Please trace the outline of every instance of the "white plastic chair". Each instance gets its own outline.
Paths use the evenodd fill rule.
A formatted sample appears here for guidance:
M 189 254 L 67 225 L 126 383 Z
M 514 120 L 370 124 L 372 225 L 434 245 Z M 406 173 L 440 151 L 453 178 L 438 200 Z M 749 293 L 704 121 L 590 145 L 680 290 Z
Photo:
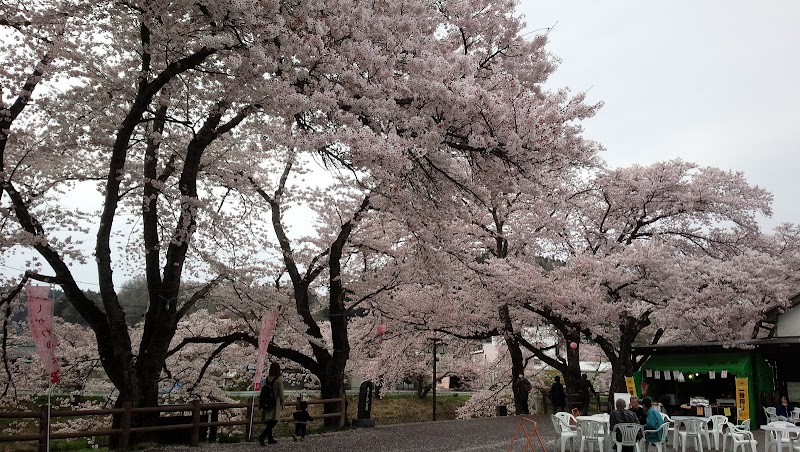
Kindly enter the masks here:
M 707 429 L 703 426 L 707 426 L 707 421 L 700 419 L 684 419 L 682 422 L 686 429 L 678 432 L 678 444 L 674 445 L 677 451 L 679 444 L 682 452 L 686 452 L 686 444 L 690 439 L 694 441 L 696 446 L 695 451 L 703 452 L 702 439 L 704 435 L 704 430 L 707 434 Z
M 711 425 L 711 429 L 707 431 L 713 436 L 714 444 L 714 449 L 720 449 L 720 437 L 723 433 L 722 429 L 725 424 L 728 423 L 728 417 L 721 415 L 714 415 L 710 417 Z
M 622 452 L 622 446 L 634 446 L 637 452 L 642 451 L 639 445 L 640 441 L 640 438 L 643 438 L 643 425 L 636 423 L 620 423 L 615 425 L 611 433 L 611 438 L 615 444 L 617 452 Z M 621 440 L 617 440 L 617 431 L 619 431 L 621 436 Z
M 728 421 L 723 425 L 722 442 L 722 447 L 720 450 L 723 452 L 725 452 L 727 445 L 728 439 L 733 437 L 733 435 L 737 433 L 737 430 L 743 430 L 738 427 L 732 423 Z
M 749 420 L 747 420 L 746 429 L 741 425 L 739 426 L 735 425 L 730 422 L 726 422 L 723 427 L 722 442 L 722 447 L 721 451 L 723 452 L 726 450 L 728 439 L 733 443 L 734 438 L 742 432 L 749 431 Z
M 580 440 L 580 452 L 584 452 L 584 445 L 589 444 L 589 452 L 594 452 L 594 445 L 597 444 L 599 452 L 605 452 L 606 437 L 605 437 L 607 430 L 607 424 L 601 421 L 589 420 L 578 420 L 578 433 Z
M 796 423 L 800 422 L 800 408 L 794 408 L 794 410 L 790 413 L 791 415 L 790 421 L 796 424 Z
M 763 407 L 767 420 L 768 424 L 772 422 L 778 421 L 777 411 L 775 407 Z
M 747 420 L 740 421 L 738 425 L 736 425 L 737 428 L 748 431 L 751 431 L 751 420 L 749 419 L 745 419 Z
M 710 422 L 710 418 L 705 418 L 701 430 L 701 438 L 706 440 L 706 445 L 710 451 L 712 448 L 711 441 L 711 437 L 708 423 Z
M 654 430 L 645 430 L 643 431 L 645 443 L 645 447 L 643 452 L 647 452 L 651 443 L 656 446 L 658 452 L 667 452 L 667 447 L 666 443 L 668 439 L 669 433 L 669 424 L 665 421 L 658 429 Z M 651 442 L 646 440 L 646 435 L 649 433 L 660 433 L 660 439 L 656 441 Z
M 578 432 L 569 425 L 560 419 L 557 414 L 555 415 L 551 415 L 551 419 L 555 432 L 560 437 L 561 452 L 565 452 L 567 442 L 570 441 L 570 451 L 575 452 L 575 442 L 578 437 Z
M 754 438 L 752 432 L 748 431 L 740 431 L 733 435 L 733 447 L 732 452 L 736 452 L 741 446 L 741 452 L 757 452 L 757 442 Z M 748 451 L 747 447 L 749 444 L 750 450 Z
M 669 426 L 667 432 L 670 439 L 668 440 L 670 440 L 674 437 L 675 427 L 675 422 L 665 413 L 661 413 L 661 415 L 665 423 Z M 677 448 L 677 445 L 673 447 Z
M 554 414 L 558 418 L 573 430 L 576 428 L 577 424 L 575 417 L 571 414 L 567 412 L 558 412 Z
M 789 452 L 800 452 L 800 437 L 797 437 L 790 439 L 790 448 Z

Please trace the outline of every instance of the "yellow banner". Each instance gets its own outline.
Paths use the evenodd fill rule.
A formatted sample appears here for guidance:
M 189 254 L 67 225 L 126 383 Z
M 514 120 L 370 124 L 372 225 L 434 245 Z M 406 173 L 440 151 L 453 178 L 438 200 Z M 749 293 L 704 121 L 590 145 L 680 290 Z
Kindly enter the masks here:
M 736 397 L 737 419 L 740 422 L 749 419 L 749 403 L 748 380 L 747 378 L 735 378 L 736 392 Z
M 625 379 L 626 383 L 627 391 L 631 396 L 636 397 L 637 395 L 634 379 L 632 376 L 626 376 Z

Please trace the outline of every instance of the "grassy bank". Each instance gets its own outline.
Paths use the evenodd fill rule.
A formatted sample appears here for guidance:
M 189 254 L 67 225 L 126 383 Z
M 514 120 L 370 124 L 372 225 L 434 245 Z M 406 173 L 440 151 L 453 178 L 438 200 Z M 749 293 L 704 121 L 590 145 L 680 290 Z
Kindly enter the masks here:
M 425 399 L 419 399 L 413 394 L 390 394 L 381 399 L 374 400 L 372 410 L 372 418 L 375 419 L 377 425 L 384 425 L 432 421 L 432 397 L 430 393 Z M 456 409 L 464 405 L 470 396 L 445 393 L 437 395 L 437 420 L 451 420 L 456 418 Z M 358 396 L 348 396 L 348 418 L 353 419 L 357 417 Z M 281 423 L 276 428 L 276 437 L 291 436 L 294 428 L 293 424 Z M 331 430 L 324 427 L 322 420 L 309 423 L 309 433 L 313 434 Z M 309 413 L 313 416 L 322 412 L 322 407 L 318 405 L 309 406 Z M 254 431 L 260 432 L 261 428 L 260 424 Z M 284 415 L 288 415 L 292 412 L 287 409 Z

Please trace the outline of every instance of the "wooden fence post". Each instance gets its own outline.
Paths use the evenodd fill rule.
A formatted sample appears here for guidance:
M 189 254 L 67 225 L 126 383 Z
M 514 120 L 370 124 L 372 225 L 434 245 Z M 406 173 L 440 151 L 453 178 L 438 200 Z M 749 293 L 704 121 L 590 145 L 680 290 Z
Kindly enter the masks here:
M 48 416 L 50 407 L 48 403 L 48 405 L 42 405 L 40 409 L 40 413 L 39 430 L 40 435 L 38 449 L 39 452 L 45 452 L 48 450 L 49 434 L 49 416 Z
M 215 425 L 210 427 L 209 431 L 208 442 L 212 443 L 217 441 L 217 426 Z M 214 423 L 218 422 L 219 414 L 219 409 L 213 408 L 211 412 L 210 422 Z
M 190 446 L 198 446 L 200 437 L 200 400 L 194 400 L 192 403 L 193 407 L 192 418 L 192 430 L 190 442 Z
M 340 428 L 345 426 L 346 422 L 347 414 L 347 397 L 346 392 L 343 392 L 341 397 L 340 408 L 340 415 L 341 413 L 339 425 Z
M 246 412 L 246 420 L 249 420 L 245 425 L 245 437 L 250 441 L 252 430 L 252 424 L 254 422 L 248 422 L 252 419 L 253 413 L 253 407 L 254 397 L 251 397 L 251 400 L 247 403 Z
M 123 410 L 120 420 L 120 430 L 118 442 L 118 448 L 122 450 L 127 450 L 130 445 L 131 422 L 132 418 L 132 402 L 123 402 L 122 406 Z

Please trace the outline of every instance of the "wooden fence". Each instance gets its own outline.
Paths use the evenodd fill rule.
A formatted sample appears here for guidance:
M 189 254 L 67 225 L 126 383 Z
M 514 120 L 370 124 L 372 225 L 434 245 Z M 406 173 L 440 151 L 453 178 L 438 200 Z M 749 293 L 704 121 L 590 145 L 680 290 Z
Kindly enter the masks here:
M 61 439 L 105 436 L 118 438 L 117 449 L 127 450 L 131 444 L 131 434 L 140 433 L 190 430 L 188 445 L 199 446 L 202 428 L 208 428 L 208 442 L 215 442 L 217 438 L 217 428 L 223 426 L 245 426 L 246 438 L 251 436 L 252 401 L 233 403 L 204 403 L 196 400 L 191 403 L 182 405 L 164 405 L 153 407 L 132 407 L 131 402 L 125 402 L 121 408 L 86 410 L 50 410 L 50 419 L 73 417 L 120 415 L 120 428 L 111 429 L 75 432 L 49 432 L 48 413 L 49 406 L 45 405 L 41 406 L 40 411 L 16 412 L 0 412 L 0 419 L 39 419 L 39 432 L 35 434 L 23 434 L 7 436 L 0 436 L 0 442 L 37 441 L 39 452 L 46 452 L 48 439 Z M 166 413 L 168 412 L 190 412 L 192 416 L 185 416 L 180 419 L 190 420 L 190 423 L 177 423 L 173 425 L 156 425 L 144 427 L 135 427 L 130 424 L 134 414 L 143 413 Z M 315 415 L 314 418 L 339 418 L 339 425 L 344 427 L 346 420 L 346 397 L 339 399 L 308 400 L 308 405 L 332 403 L 339 403 L 340 412 Z M 246 410 L 245 419 L 240 421 L 219 421 L 219 410 L 242 408 Z M 285 406 L 295 406 L 298 402 L 290 401 Z M 293 421 L 292 417 L 285 417 L 281 421 Z M 261 422 L 259 416 L 253 423 Z M 174 417 L 158 417 L 163 420 Z
M 607 394 L 595 393 L 593 404 L 596 404 L 596 408 L 598 412 L 609 412 L 611 410 Z M 579 396 L 576 394 L 567 394 L 566 397 L 567 406 L 566 407 L 568 411 L 572 408 L 581 406 L 581 402 Z M 541 400 L 542 414 L 548 414 L 552 407 L 552 403 L 546 392 L 541 392 Z

